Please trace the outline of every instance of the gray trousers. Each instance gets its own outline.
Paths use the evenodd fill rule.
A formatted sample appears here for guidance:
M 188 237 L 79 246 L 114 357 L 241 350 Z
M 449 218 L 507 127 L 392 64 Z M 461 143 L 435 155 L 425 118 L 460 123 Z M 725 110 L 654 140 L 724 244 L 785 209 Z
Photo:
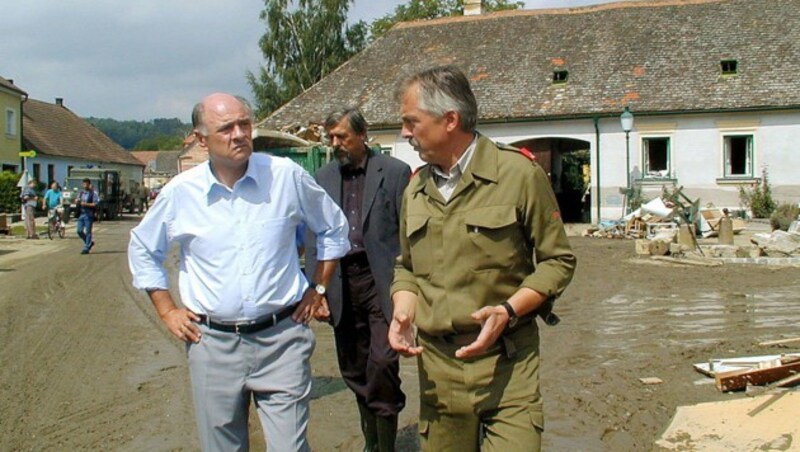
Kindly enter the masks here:
M 287 318 L 272 327 L 253 334 L 238 334 L 212 330 L 203 324 L 199 324 L 202 335 L 200 343 L 187 345 L 188 361 L 191 378 L 197 425 L 203 451 L 249 451 L 248 424 L 248 413 L 251 397 L 254 402 L 262 425 L 268 450 L 274 452 L 310 450 L 306 438 L 308 424 L 311 383 L 310 357 L 315 347 L 315 336 L 310 328 Z
M 37 235 L 35 220 L 35 207 L 33 206 L 25 205 L 25 226 L 27 237 L 28 238 L 36 237 Z

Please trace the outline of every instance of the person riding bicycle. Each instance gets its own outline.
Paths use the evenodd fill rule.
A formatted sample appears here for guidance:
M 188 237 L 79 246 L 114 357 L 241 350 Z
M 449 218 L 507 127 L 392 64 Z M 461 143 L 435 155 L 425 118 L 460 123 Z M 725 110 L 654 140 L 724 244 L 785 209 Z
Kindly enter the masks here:
M 42 207 L 48 211 L 48 221 L 53 221 L 54 217 L 58 216 L 60 220 L 63 210 L 61 205 L 63 196 L 60 185 L 55 181 L 51 182 L 50 187 L 45 193 L 42 203 Z

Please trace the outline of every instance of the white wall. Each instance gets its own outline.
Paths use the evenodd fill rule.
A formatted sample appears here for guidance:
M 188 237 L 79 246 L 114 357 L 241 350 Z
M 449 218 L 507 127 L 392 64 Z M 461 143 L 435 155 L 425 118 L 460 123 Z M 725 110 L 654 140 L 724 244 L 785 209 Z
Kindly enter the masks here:
M 711 203 L 718 207 L 740 208 L 738 187 L 747 181 L 723 180 L 723 134 L 754 134 L 754 177 L 759 178 L 763 167 L 767 167 L 774 198 L 781 202 L 799 203 L 800 194 L 800 112 L 754 112 L 749 113 L 666 116 L 635 116 L 634 129 L 630 134 L 630 170 L 634 178 L 640 177 L 642 169 L 642 137 L 670 137 L 670 167 L 674 186 L 683 186 L 683 192 L 691 199 L 700 199 L 702 206 Z M 494 140 L 507 143 L 539 138 L 569 138 L 588 142 L 590 146 L 592 173 L 592 193 L 596 191 L 598 165 L 601 187 L 600 219 L 617 219 L 622 216 L 623 198 L 619 190 L 626 188 L 626 141 L 617 116 L 598 119 L 600 154 L 598 162 L 594 121 L 590 119 L 478 125 L 479 131 Z M 424 164 L 406 141 L 401 138 L 397 129 L 371 132 L 375 141 L 392 148 L 392 155 L 404 161 L 414 168 Z M 652 197 L 657 196 L 666 182 L 672 188 L 672 181 L 651 181 L 644 184 L 644 194 Z M 597 200 L 592 199 L 592 221 L 597 222 Z
M 33 176 L 33 164 L 40 164 L 40 177 L 44 183 L 48 183 L 48 165 L 51 164 L 55 165 L 55 180 L 64 186 L 67 176 L 68 167 L 83 168 L 91 165 L 95 168 L 102 168 L 119 170 L 124 191 L 129 191 L 128 185 L 131 180 L 140 183 L 142 182 L 142 166 L 112 163 L 105 163 L 99 164 L 82 160 L 76 160 L 66 159 L 44 155 L 39 153 L 36 158 L 27 158 L 27 168 L 29 175 Z

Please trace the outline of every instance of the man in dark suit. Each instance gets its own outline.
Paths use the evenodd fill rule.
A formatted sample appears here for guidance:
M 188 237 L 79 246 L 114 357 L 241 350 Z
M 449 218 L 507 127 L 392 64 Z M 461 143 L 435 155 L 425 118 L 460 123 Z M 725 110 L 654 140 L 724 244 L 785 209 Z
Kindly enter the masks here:
M 316 172 L 315 179 L 342 209 L 348 218 L 351 250 L 341 261 L 326 293 L 330 311 L 330 321 L 334 328 L 339 365 L 344 381 L 356 395 L 367 451 L 394 451 L 398 414 L 406 403 L 400 385 L 398 354 L 388 345 L 388 328 L 393 310 L 389 293 L 396 257 L 399 253 L 399 219 L 402 195 L 410 177 L 410 166 L 394 158 L 374 152 L 366 145 L 367 133 L 366 121 L 357 109 L 349 108 L 331 114 L 324 123 L 336 159 Z M 306 268 L 312 271 L 315 267 L 315 242 L 308 237 L 306 243 Z

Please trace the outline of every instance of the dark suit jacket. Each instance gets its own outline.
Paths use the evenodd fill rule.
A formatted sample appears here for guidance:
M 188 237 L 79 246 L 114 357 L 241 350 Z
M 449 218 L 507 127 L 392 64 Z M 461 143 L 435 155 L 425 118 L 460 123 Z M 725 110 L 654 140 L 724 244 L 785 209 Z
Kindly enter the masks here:
M 365 247 L 371 271 L 376 283 L 384 315 L 389 322 L 392 315 L 392 306 L 389 290 L 392 281 L 396 255 L 399 255 L 399 221 L 403 192 L 409 181 L 411 172 L 409 166 L 397 159 L 372 152 L 370 156 L 367 168 L 361 216 Z M 338 205 L 342 206 L 342 179 L 338 161 L 335 160 L 316 171 L 315 178 Z M 331 320 L 334 326 L 338 325 L 342 315 L 343 293 L 340 265 L 338 266 L 327 290 L 327 297 L 331 312 Z M 316 268 L 316 238 L 310 231 L 306 236 L 306 272 L 310 281 L 314 281 L 314 275 Z

